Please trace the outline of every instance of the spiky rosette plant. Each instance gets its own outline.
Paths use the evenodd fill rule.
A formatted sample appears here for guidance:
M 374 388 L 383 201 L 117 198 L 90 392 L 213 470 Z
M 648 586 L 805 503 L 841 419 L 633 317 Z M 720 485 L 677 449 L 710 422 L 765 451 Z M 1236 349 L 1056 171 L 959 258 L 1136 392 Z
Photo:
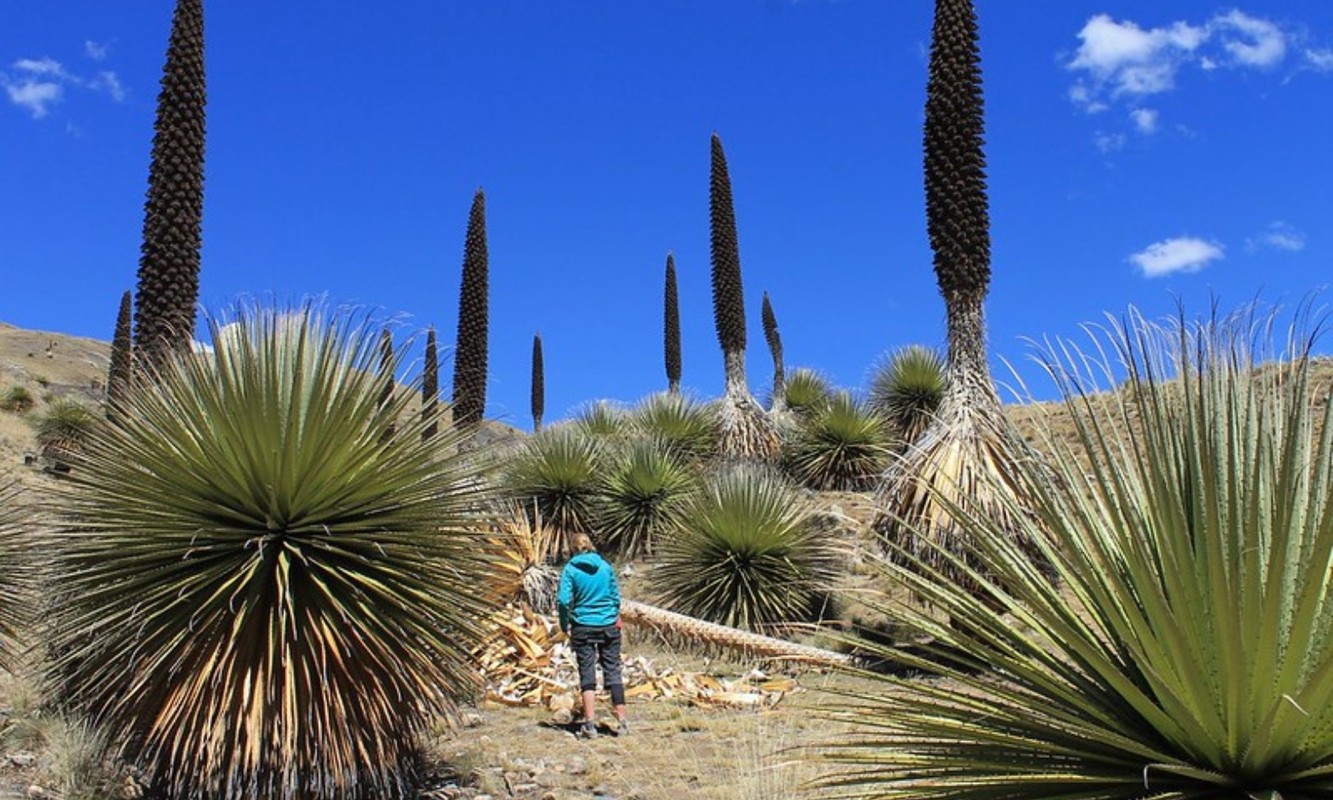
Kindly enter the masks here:
M 643 400 L 631 413 L 631 423 L 635 435 L 651 438 L 656 441 L 679 461 L 696 464 L 706 459 L 715 450 L 714 439 L 716 427 L 711 408 L 681 394 L 657 393 Z
M 204 49 L 204 21 L 202 0 L 177 0 L 156 111 L 135 303 L 134 343 L 144 364 L 151 365 L 168 359 L 171 352 L 188 352 L 194 329 L 199 284 L 204 172 L 206 91 Z
M 945 360 L 937 350 L 923 345 L 909 345 L 893 352 L 875 371 L 872 377 L 868 400 L 869 407 L 888 421 L 894 434 L 903 445 L 910 446 L 922 435 L 939 407 L 947 388 Z
M 782 343 L 775 315 L 767 292 L 765 291 L 762 297 L 761 320 L 764 333 L 774 364 L 774 373 L 770 407 L 770 411 L 776 414 L 783 414 L 786 410 L 785 381 Z
M 664 304 L 664 358 L 666 375 L 668 380 L 668 393 L 679 394 L 682 368 L 679 308 L 676 271 L 673 253 L 668 252 L 665 271 Z
M 630 418 L 625 409 L 618 404 L 608 400 L 599 400 L 587 404 L 575 414 L 573 424 L 583 433 L 598 440 L 605 446 L 615 446 L 623 442 L 630 432 Z
M 534 423 L 534 432 L 540 432 L 544 413 L 545 394 L 544 389 L 544 371 L 542 341 L 539 333 L 534 335 L 532 348 L 531 381 L 531 411 Z
M 633 443 L 610 462 L 601 481 L 597 495 L 595 520 L 599 538 L 613 552 L 630 558 L 652 554 L 663 536 L 678 524 L 683 502 L 695 487 L 697 472 L 677 459 L 660 443 L 651 439 L 643 439 Z
M 777 474 L 745 465 L 718 473 L 687 502 L 677 527 L 662 542 L 650 580 L 658 602 L 671 610 L 721 624 L 752 630 L 810 620 L 837 576 L 838 556 L 834 545 L 812 525 L 811 507 Z
M 485 216 L 485 195 L 479 188 L 474 195 L 467 225 L 460 292 L 453 380 L 452 411 L 454 425 L 466 431 L 474 431 L 482 421 L 485 407 L 488 360 L 489 279 L 488 256 Z
M 808 417 L 827 407 L 834 394 L 834 390 L 829 380 L 815 370 L 808 368 L 797 368 L 784 380 L 784 403 L 789 410 L 798 417 Z
M 538 518 L 554 532 L 558 552 L 569 554 L 572 535 L 589 531 L 593 523 L 599 476 L 603 466 L 605 446 L 599 438 L 588 434 L 574 425 L 561 425 L 547 429 L 531 438 L 505 466 L 501 478 L 506 495 L 534 515 L 534 525 Z
M 776 426 L 750 394 L 745 373 L 746 326 L 737 230 L 728 167 L 720 138 L 715 132 L 711 139 L 710 209 L 711 253 L 712 265 L 711 274 L 715 327 L 724 357 L 725 393 L 718 409 L 718 452 L 724 458 L 776 463 L 780 454 L 780 438 Z
M 105 426 L 104 421 L 86 405 L 68 397 L 57 399 L 50 404 L 36 421 L 36 439 L 46 455 L 61 460 L 67 460 L 78 457 L 90 442 L 96 438 Z
M 132 373 L 132 292 L 126 291 L 122 296 L 120 304 L 111 347 L 106 394 L 106 412 L 108 419 L 115 421 L 118 406 L 122 403 L 129 390 Z
M 422 383 L 422 408 L 421 413 L 423 420 L 422 436 L 426 441 L 432 438 L 439 432 L 439 363 L 437 339 L 435 329 L 432 327 L 428 329 L 425 347 Z
M 861 491 L 872 487 L 887 466 L 892 455 L 890 427 L 885 419 L 853 398 L 850 393 L 843 391 L 835 394 L 827 406 L 813 414 L 795 429 L 784 449 L 784 465 L 793 477 L 808 488 L 824 490 Z
M 32 515 L 29 506 L 25 503 L 21 485 L 12 483 L 0 487 L 0 558 L 5 566 L 0 571 L 0 668 L 12 671 L 18 668 L 19 636 L 31 621 L 30 610 L 33 604 L 33 566 L 30 555 L 37 543 L 28 528 Z
M 1032 456 L 1003 413 L 990 376 L 986 352 L 984 305 L 990 278 L 989 216 L 983 147 L 984 115 L 977 22 L 972 0 L 936 0 L 925 113 L 924 158 L 927 227 L 934 258 L 934 270 L 947 313 L 947 388 L 932 422 L 916 444 L 886 472 L 878 501 L 886 510 L 873 525 L 885 540 L 924 539 L 910 545 L 920 555 L 964 551 L 961 530 L 939 498 L 1009 518 L 1009 497 L 1022 496 L 1024 489 L 1013 478 L 1012 461 Z M 929 541 L 945 544 L 943 551 L 926 545 Z
M 347 798 L 408 796 L 417 734 L 477 688 L 477 672 L 468 652 L 482 638 L 478 623 L 491 610 L 474 588 L 492 570 L 475 512 L 483 503 L 475 468 L 421 438 L 422 418 L 402 414 L 407 392 L 383 407 L 377 326 L 368 320 L 306 307 L 293 312 L 241 309 L 231 324 L 210 323 L 215 353 L 163 361 L 150 382 L 129 395 L 122 420 L 91 441 L 56 509 L 59 522 L 48 549 L 60 581 L 50 621 L 62 700 L 122 736 L 123 754 L 146 771 L 156 793 L 170 797 L 252 798 L 257 797 Z M 402 418 L 403 434 L 383 442 L 381 432 L 392 418 Z
M 1010 510 L 1042 545 L 1064 588 L 1058 590 L 1033 564 L 998 517 L 952 506 L 973 550 L 989 570 L 972 574 L 984 597 L 959 587 L 921 559 L 911 566 L 883 565 L 888 574 L 966 625 L 951 627 L 918 607 L 895 608 L 894 615 L 910 632 L 930 637 L 970 669 L 932 663 L 929 653 L 880 648 L 885 657 L 940 672 L 949 680 L 927 683 L 885 676 L 867 676 L 881 685 L 826 707 L 854 732 L 823 752 L 841 767 L 827 779 L 842 797 L 1073 800 L 1324 798 L 1333 795 L 1333 590 L 1327 571 L 1333 560 L 1333 405 L 1311 402 L 1330 390 L 1316 383 L 1307 339 L 1297 327 L 1280 362 L 1257 368 L 1270 355 L 1248 313 L 1231 320 L 1157 325 L 1135 316 L 1089 348 L 1067 343 L 1045 354 L 1046 367 L 1062 391 L 1075 436 L 1039 428 L 1048 461 L 1014 463 L 1035 489 L 1026 505 L 1035 517 Z M 1133 392 L 1100 392 L 1096 384 L 1127 371 Z

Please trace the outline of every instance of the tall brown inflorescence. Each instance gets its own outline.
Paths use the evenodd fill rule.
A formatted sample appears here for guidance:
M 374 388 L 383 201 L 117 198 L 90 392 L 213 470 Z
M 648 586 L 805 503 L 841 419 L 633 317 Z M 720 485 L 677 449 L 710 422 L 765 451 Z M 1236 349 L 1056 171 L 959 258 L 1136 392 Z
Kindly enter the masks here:
M 531 392 L 531 411 L 534 422 L 534 433 L 540 432 L 544 413 L 544 369 L 541 333 L 534 334 L 532 349 Z
M 732 390 L 733 381 L 739 381 L 738 388 L 745 392 L 744 355 L 746 344 L 745 314 L 738 241 L 731 186 L 725 155 L 720 137 L 715 132 L 711 138 L 710 205 L 710 224 L 712 267 L 711 272 L 715 328 L 726 361 L 728 391 Z M 740 361 L 741 367 L 738 371 L 735 367 L 734 361 Z
M 422 384 L 422 414 L 427 424 L 423 427 L 422 434 L 423 439 L 433 438 L 438 432 L 439 394 L 439 365 L 436 332 L 433 327 L 428 330 L 425 351 Z
M 474 196 L 466 232 L 462 278 L 460 290 L 452 401 L 453 424 L 460 428 L 474 428 L 481 423 L 485 409 L 488 349 L 488 254 L 485 219 L 485 196 L 480 188 Z
M 112 341 L 106 393 L 106 411 L 108 419 L 114 420 L 129 391 L 132 374 L 132 293 L 126 290 L 122 296 Z
M 140 360 L 150 366 L 159 364 L 173 352 L 187 351 L 192 340 L 199 286 L 204 171 L 206 90 L 204 55 L 204 26 L 202 0 L 177 0 L 157 105 L 135 304 L 134 341 Z
M 775 315 L 772 308 L 768 293 L 764 291 L 762 298 L 761 316 L 763 331 L 773 359 L 774 371 L 771 408 L 775 411 L 785 410 L 785 372 L 782 343 Z
M 672 394 L 679 394 L 682 369 L 680 327 L 677 280 L 673 253 L 668 252 L 666 263 L 664 298 L 664 352 L 665 368 L 668 381 L 668 391 Z

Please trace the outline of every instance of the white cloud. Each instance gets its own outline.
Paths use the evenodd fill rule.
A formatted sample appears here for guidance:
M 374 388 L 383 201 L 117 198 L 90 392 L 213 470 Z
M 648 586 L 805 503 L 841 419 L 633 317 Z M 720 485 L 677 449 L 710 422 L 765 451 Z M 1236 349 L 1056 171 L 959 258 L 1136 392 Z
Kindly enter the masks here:
M 60 102 L 63 98 L 63 87 L 57 83 L 26 79 L 14 83 L 0 75 L 0 83 L 3 83 L 8 99 L 14 104 L 29 111 L 35 119 L 42 119 L 48 115 L 50 107 Z
M 1276 24 L 1270 21 L 1249 16 L 1239 10 L 1233 10 L 1226 14 L 1216 17 L 1213 24 L 1220 29 L 1223 47 L 1240 66 L 1271 67 L 1282 61 L 1286 52 L 1286 36 Z M 1232 32 L 1239 34 L 1239 38 L 1232 36 Z
M 17 70 L 31 75 L 48 77 L 60 80 L 69 80 L 71 76 L 66 71 L 61 63 L 49 57 L 44 57 L 40 59 L 21 59 L 15 62 L 13 66 Z
M 1065 67 L 1078 75 L 1069 93 L 1072 103 L 1088 112 L 1099 111 L 1118 100 L 1134 107 L 1139 102 L 1135 99 L 1175 90 L 1183 68 L 1192 67 L 1207 71 L 1225 67 L 1237 69 L 1273 68 L 1285 60 L 1291 44 L 1303 38 L 1301 31 L 1287 32 L 1275 22 L 1235 9 L 1199 22 L 1177 21 L 1158 27 L 1146 27 L 1132 20 L 1117 20 L 1105 13 L 1091 17 L 1077 35 L 1080 45 Z M 1333 70 L 1333 50 L 1304 50 L 1304 59 L 1317 68 Z
M 116 102 L 123 102 L 126 96 L 125 91 L 116 73 L 112 71 L 101 71 L 98 76 L 90 85 L 93 89 L 104 91 Z
M 1304 249 L 1306 242 L 1305 234 L 1288 223 L 1281 221 L 1276 221 L 1269 224 L 1261 235 L 1246 240 L 1246 249 L 1253 252 L 1263 248 L 1274 249 L 1289 252 L 1298 252 Z
M 1081 44 L 1074 58 L 1068 65 L 1068 69 L 1087 72 L 1091 85 L 1084 85 L 1081 97 L 1070 97 L 1083 106 L 1098 102 L 1096 96 L 1109 87 L 1113 97 L 1124 94 L 1139 95 L 1159 93 L 1173 88 L 1176 71 L 1183 58 L 1194 51 L 1208 36 L 1207 30 L 1179 21 L 1168 27 L 1144 29 L 1132 21 L 1118 22 L 1108 15 L 1100 14 L 1091 18 L 1078 34 Z
M 84 44 L 85 53 L 87 57 L 95 61 L 104 61 L 109 54 L 110 45 L 87 40 Z
M 1323 71 L 1329 71 L 1333 70 L 1333 48 L 1327 48 L 1323 49 L 1308 49 L 1303 52 L 1307 63 L 1316 70 Z
M 1159 114 L 1157 110 L 1146 108 L 1137 108 L 1129 112 L 1137 130 L 1144 134 L 1152 134 L 1157 130 Z
M 105 94 L 116 102 L 122 102 L 126 96 L 126 91 L 117 74 L 109 70 L 99 71 L 96 77 L 90 79 L 71 72 L 60 62 L 48 56 L 40 58 L 21 58 L 14 62 L 10 73 L 0 72 L 0 84 L 10 102 L 26 110 L 37 120 L 48 116 L 54 106 L 64 101 L 68 86 Z M 85 49 L 91 57 L 105 56 L 107 48 L 85 41 Z
M 1150 278 L 1159 277 L 1178 272 L 1195 272 L 1201 270 L 1211 262 L 1224 258 L 1224 250 L 1220 244 L 1193 237 L 1178 237 L 1154 243 L 1143 250 L 1130 256 L 1129 260 L 1140 268 L 1144 276 Z
M 1126 135 L 1119 133 L 1109 133 L 1098 131 L 1093 138 L 1093 142 L 1099 151 L 1105 154 L 1115 152 L 1123 148 L 1126 142 Z

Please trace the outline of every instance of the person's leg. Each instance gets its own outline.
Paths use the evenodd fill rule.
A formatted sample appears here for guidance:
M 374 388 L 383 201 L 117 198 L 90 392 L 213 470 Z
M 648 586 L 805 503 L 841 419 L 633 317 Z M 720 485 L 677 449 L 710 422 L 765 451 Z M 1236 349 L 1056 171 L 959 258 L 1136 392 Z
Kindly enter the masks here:
M 571 643 L 575 654 L 579 675 L 583 715 L 583 731 L 595 730 L 595 701 L 597 649 L 591 630 L 583 626 L 573 625 L 571 631 Z
M 625 693 L 621 671 L 621 630 L 614 627 L 607 627 L 604 631 L 602 644 L 599 650 L 599 659 L 603 677 L 603 684 L 610 693 L 615 713 L 622 732 L 627 732 L 626 719 Z

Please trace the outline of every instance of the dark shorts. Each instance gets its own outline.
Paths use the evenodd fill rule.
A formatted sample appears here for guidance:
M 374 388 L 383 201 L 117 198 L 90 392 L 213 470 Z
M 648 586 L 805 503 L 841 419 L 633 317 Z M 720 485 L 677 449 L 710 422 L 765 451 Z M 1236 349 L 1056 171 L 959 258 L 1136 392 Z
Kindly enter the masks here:
M 614 625 L 602 626 L 588 626 L 573 624 L 571 631 L 571 641 L 578 667 L 581 691 L 596 690 L 596 665 L 601 664 L 604 689 L 622 686 L 621 667 L 621 630 Z

